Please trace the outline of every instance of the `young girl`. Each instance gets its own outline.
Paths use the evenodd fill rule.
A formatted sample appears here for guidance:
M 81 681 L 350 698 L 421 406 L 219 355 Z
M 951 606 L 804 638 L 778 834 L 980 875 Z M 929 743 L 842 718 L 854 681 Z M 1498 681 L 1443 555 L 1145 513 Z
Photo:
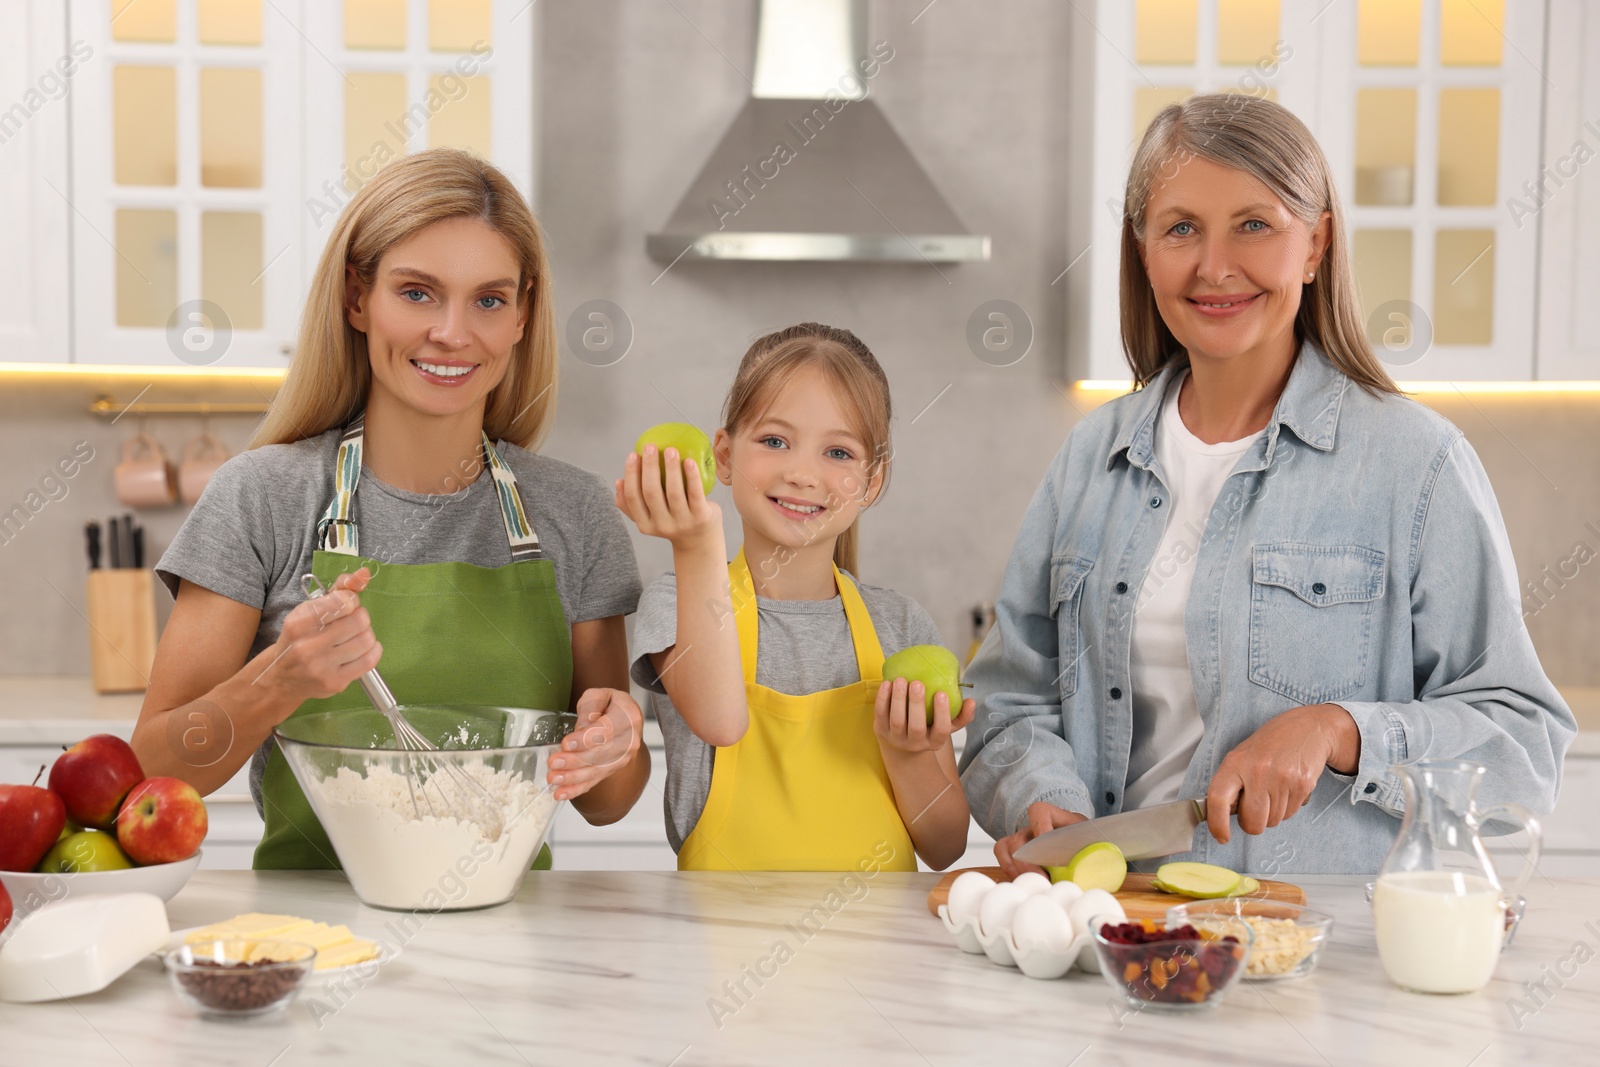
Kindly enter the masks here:
M 743 525 L 743 548 L 728 564 L 719 506 L 706 499 L 695 463 L 672 450 L 629 454 L 615 501 L 643 532 L 672 542 L 675 570 L 649 585 L 638 605 L 632 677 L 649 691 L 667 748 L 667 832 L 683 870 L 916 870 L 916 857 L 941 870 L 964 852 L 969 816 L 949 737 L 974 718 L 973 700 L 965 700 L 955 721 L 945 695 L 936 695 L 932 725 L 926 722 L 923 685 L 881 676 L 884 657 L 911 645 L 940 643 L 940 635 L 923 609 L 908 597 L 855 582 L 856 517 L 881 496 L 889 475 L 890 394 L 885 375 L 870 351 L 849 331 L 809 322 L 761 337 L 741 361 L 714 443 L 718 479 L 730 488 Z
M 369 705 L 356 677 L 377 664 L 401 703 L 471 703 L 573 710 L 581 723 L 551 763 L 550 784 L 592 823 L 615 822 L 634 804 L 648 776 L 648 751 L 637 744 L 642 712 L 626 691 L 627 656 L 623 622 L 640 589 L 626 526 L 606 504 L 604 480 L 533 451 L 552 414 L 557 354 L 547 257 L 538 225 L 515 186 L 493 167 L 466 152 L 440 148 L 396 160 L 361 188 L 342 213 L 313 278 L 294 361 L 253 446 L 220 468 L 155 569 L 176 598 L 131 743 L 147 773 L 180 777 L 209 794 L 249 761 L 252 793 L 266 825 L 255 868 L 337 868 L 335 852 L 271 735 L 290 716 Z M 309 571 L 334 591 L 325 601 L 307 602 L 299 581 Z M 550 866 L 548 848 L 533 865 Z

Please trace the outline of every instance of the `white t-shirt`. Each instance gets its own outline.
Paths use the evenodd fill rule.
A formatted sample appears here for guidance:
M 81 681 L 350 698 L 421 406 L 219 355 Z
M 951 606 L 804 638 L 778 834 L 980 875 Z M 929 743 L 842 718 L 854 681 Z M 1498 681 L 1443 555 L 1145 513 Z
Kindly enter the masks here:
M 1123 809 L 1132 810 L 1178 799 L 1184 775 L 1204 732 L 1197 707 L 1186 646 L 1185 610 L 1195 572 L 1196 558 L 1210 512 L 1222 487 L 1243 454 L 1250 449 L 1260 433 L 1237 441 L 1207 445 L 1192 434 L 1179 416 L 1178 399 L 1186 373 L 1172 382 L 1155 425 L 1155 450 L 1170 505 L 1165 532 L 1139 592 L 1134 613 L 1130 655 L 1132 694 L 1133 732 Z

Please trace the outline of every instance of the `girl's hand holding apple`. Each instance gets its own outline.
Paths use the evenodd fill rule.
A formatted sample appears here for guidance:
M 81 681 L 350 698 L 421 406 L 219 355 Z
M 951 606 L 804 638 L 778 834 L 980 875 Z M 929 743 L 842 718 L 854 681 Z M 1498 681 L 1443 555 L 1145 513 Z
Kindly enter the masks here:
M 959 716 L 951 717 L 948 695 L 943 692 L 934 693 L 931 722 L 925 712 L 925 690 L 922 682 L 896 678 L 882 682 L 876 696 L 874 730 L 887 759 L 893 753 L 912 754 L 937 751 L 950 745 L 952 734 L 968 725 L 975 715 L 975 701 L 969 697 L 962 703 Z
M 623 477 L 614 483 L 616 504 L 637 526 L 642 533 L 668 540 L 676 548 L 694 548 L 714 543 L 721 545 L 722 519 L 720 507 L 707 499 L 697 461 L 681 456 L 677 448 L 669 446 L 662 455 L 653 444 L 646 444 L 643 456 L 632 451 L 627 458 Z

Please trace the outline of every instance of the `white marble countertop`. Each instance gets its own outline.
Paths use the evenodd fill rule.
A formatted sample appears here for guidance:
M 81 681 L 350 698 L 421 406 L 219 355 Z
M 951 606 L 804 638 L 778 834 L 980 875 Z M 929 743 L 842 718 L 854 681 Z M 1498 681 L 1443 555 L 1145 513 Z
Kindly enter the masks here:
M 883 873 L 855 884 L 843 875 L 551 872 L 529 876 L 512 904 L 485 911 L 412 917 L 363 908 L 337 872 L 201 872 L 167 907 L 175 930 L 256 909 L 347 923 L 360 935 L 394 939 L 403 918 L 413 923 L 398 957 L 370 981 L 321 990 L 311 984 L 283 1015 L 249 1022 L 202 1021 L 177 1001 L 157 960 L 148 959 L 105 991 L 68 1002 L 0 1006 L 0 1061 L 20 1065 L 248 1064 L 257 1067 L 308 1063 L 475 1064 L 962 1064 L 1342 1064 L 1470 1067 L 1593 1062 L 1593 1021 L 1600 1016 L 1600 960 L 1584 963 L 1518 1024 L 1509 1003 L 1527 998 L 1521 983 L 1567 968 L 1576 942 L 1600 947 L 1600 881 L 1541 881 L 1528 889 L 1532 907 L 1490 986 L 1473 995 L 1427 996 L 1399 991 L 1382 974 L 1359 878 L 1303 878 L 1311 903 L 1336 915 L 1336 929 L 1317 973 L 1296 983 L 1242 984 L 1216 1009 L 1184 1017 L 1116 1011 L 1102 976 L 1079 974 L 1048 983 L 958 952 L 923 903 L 936 875 Z M 798 924 L 815 906 L 823 910 L 807 938 Z

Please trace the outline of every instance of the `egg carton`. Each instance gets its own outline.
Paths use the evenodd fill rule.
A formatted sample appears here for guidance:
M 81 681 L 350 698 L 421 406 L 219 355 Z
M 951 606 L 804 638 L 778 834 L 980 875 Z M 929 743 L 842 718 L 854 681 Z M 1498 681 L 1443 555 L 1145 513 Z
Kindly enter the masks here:
M 979 915 L 985 897 L 1002 882 L 980 887 L 980 894 L 967 902 L 966 913 L 960 921 L 953 918 L 948 904 L 941 904 L 937 910 L 940 921 L 960 949 L 969 954 L 982 954 L 998 966 L 1017 968 L 1028 977 L 1047 980 L 1060 978 L 1075 967 L 1087 973 L 1099 973 L 1101 969 L 1092 931 L 1087 927 L 1067 940 L 1048 936 L 1029 938 L 1028 943 L 1019 943 L 1010 924 L 989 933 L 983 929 Z M 1119 903 L 1110 898 L 1107 910 L 1097 913 L 1104 917 L 1126 918 Z M 1016 906 L 1019 910 L 1028 898 L 1051 891 L 1045 889 L 1033 892 Z M 1063 919 L 1070 922 L 1068 915 L 1069 905 L 1062 902 Z M 1020 881 L 1036 876 L 1022 875 Z
M 1087 931 L 1073 939 L 1065 949 L 1039 944 L 1018 946 L 1010 929 L 1001 930 L 987 936 L 982 933 L 977 919 L 969 917 L 960 925 L 951 920 L 946 905 L 939 905 L 938 912 L 940 920 L 962 951 L 972 954 L 982 954 L 999 966 L 1016 968 L 1028 977 L 1047 980 L 1061 978 L 1074 967 L 1088 973 L 1100 973 L 1101 969 L 1094 945 L 1092 933 Z

